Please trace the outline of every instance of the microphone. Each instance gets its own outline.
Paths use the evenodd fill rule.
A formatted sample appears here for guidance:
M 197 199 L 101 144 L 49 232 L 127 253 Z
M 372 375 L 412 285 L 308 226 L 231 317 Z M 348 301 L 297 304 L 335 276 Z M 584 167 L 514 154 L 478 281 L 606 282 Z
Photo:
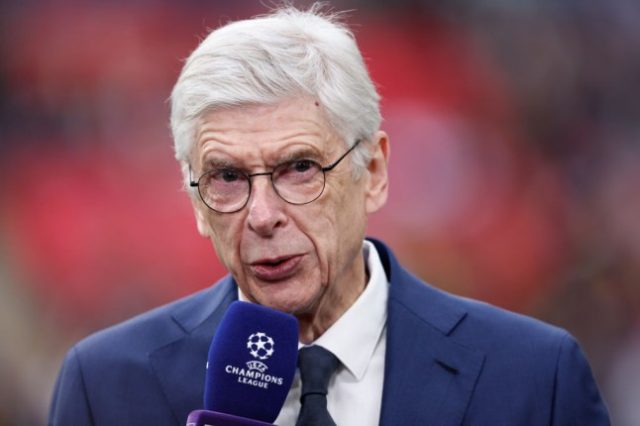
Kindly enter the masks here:
M 190 413 L 187 420 L 187 426 L 248 426 L 271 425 L 280 412 L 292 383 L 296 368 L 298 341 L 298 322 L 294 316 L 257 304 L 237 301 L 230 304 L 211 343 L 207 364 L 204 398 L 204 410 L 197 410 Z

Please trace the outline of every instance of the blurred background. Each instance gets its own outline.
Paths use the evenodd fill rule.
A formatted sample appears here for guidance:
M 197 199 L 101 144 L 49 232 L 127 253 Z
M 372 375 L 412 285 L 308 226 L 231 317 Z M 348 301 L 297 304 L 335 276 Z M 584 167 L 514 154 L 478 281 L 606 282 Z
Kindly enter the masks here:
M 384 129 L 392 136 L 391 195 L 387 207 L 371 218 L 369 234 L 385 239 L 408 267 L 433 284 L 565 327 L 581 341 L 617 425 L 640 425 L 640 51 L 640 3 L 634 0 L 544 0 L 532 1 L 434 0 L 354 1 L 332 1 L 336 10 L 351 9 L 347 16 L 383 98 Z M 268 10 L 257 1 L 40 1 L 0 2 L 0 345 L 0 425 L 44 424 L 53 385 L 63 354 L 75 341 L 101 328 L 209 285 L 225 274 L 208 242 L 199 237 L 172 152 L 167 99 L 185 58 L 212 27 Z

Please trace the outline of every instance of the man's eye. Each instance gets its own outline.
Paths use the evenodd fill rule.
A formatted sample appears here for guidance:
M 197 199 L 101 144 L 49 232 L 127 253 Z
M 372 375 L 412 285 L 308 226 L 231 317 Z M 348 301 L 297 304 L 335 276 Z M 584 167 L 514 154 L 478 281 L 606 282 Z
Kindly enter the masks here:
M 320 170 L 320 166 L 314 161 L 306 159 L 301 159 L 299 160 L 295 160 L 284 164 L 274 171 L 274 179 L 278 180 L 282 182 L 287 182 L 295 184 L 306 183 L 315 178 Z
M 232 183 L 238 181 L 242 179 L 242 173 L 236 170 L 232 169 L 222 169 L 214 172 L 212 175 L 213 180 L 220 182 L 228 183 Z
M 291 170 L 299 173 L 303 173 L 307 171 L 312 168 L 314 164 L 312 161 L 308 160 L 298 160 L 291 163 Z

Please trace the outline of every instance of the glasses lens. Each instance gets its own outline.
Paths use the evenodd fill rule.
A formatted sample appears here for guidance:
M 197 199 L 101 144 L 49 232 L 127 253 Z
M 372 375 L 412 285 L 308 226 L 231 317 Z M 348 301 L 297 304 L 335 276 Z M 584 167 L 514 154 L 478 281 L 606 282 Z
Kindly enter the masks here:
M 204 174 L 199 181 L 199 190 L 204 202 L 211 208 L 219 212 L 232 212 L 241 209 L 246 202 L 249 195 L 250 187 L 250 183 L 246 174 L 234 169 L 217 169 Z
M 294 204 L 305 204 L 315 200 L 320 196 L 324 188 L 325 181 L 324 174 L 320 165 L 314 161 L 308 160 L 296 160 L 279 165 L 274 171 L 272 178 L 274 186 L 279 195 L 288 202 Z

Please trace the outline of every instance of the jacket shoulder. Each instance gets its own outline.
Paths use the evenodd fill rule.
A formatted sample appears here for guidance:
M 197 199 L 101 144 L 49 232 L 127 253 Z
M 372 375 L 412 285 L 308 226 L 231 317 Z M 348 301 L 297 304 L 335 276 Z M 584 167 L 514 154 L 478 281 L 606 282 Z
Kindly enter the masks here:
M 371 239 L 377 249 L 390 283 L 389 304 L 390 320 L 394 320 L 397 314 L 410 314 L 435 329 L 443 335 L 473 347 L 485 347 L 501 341 L 521 342 L 527 337 L 533 336 L 543 342 L 561 341 L 568 333 L 559 328 L 530 317 L 505 310 L 487 303 L 458 296 L 429 285 L 402 267 L 390 249 L 380 241 Z
M 225 278 L 213 286 L 150 310 L 122 322 L 99 331 L 88 336 L 76 344 L 75 348 L 81 355 L 89 352 L 102 351 L 109 352 L 115 350 L 121 355 L 123 350 L 142 354 L 148 352 L 190 332 L 201 323 L 206 320 L 225 299 L 229 297 L 234 288 L 230 280 Z
M 552 351 L 557 351 L 564 340 L 573 340 L 572 336 L 564 329 L 529 316 L 507 310 L 488 303 L 452 294 L 432 286 L 407 273 L 403 280 L 404 296 L 397 297 L 396 301 L 434 327 L 460 344 L 486 353 L 497 351 L 502 354 L 517 354 L 519 358 L 526 358 L 539 352 L 548 358 Z
M 175 412 L 171 410 L 162 382 L 172 371 L 156 371 L 156 354 L 162 354 L 175 348 L 181 348 L 172 358 L 175 372 L 194 380 L 186 380 L 181 391 L 191 407 L 196 407 L 200 390 L 199 369 L 193 359 L 206 359 L 206 352 L 218 318 L 236 295 L 234 284 L 228 277 L 214 286 L 137 316 L 121 323 L 97 332 L 82 340 L 70 349 L 64 361 L 57 380 L 50 410 L 49 425 L 78 424 L 174 424 Z
M 483 423 L 487 416 L 486 407 L 491 405 L 499 414 L 497 419 L 511 419 L 507 424 L 520 424 L 523 420 L 522 414 L 533 415 L 546 423 L 555 424 L 580 424 L 609 425 L 608 414 L 587 360 L 575 338 L 565 330 L 537 319 L 500 308 L 487 303 L 451 294 L 430 286 L 404 271 L 401 278 L 391 285 L 401 287 L 390 300 L 390 321 L 398 321 L 392 318 L 391 311 L 395 312 L 396 317 L 412 318 L 413 334 L 420 328 L 414 326 L 420 321 L 423 325 L 422 330 L 435 328 L 441 338 L 482 357 L 482 366 L 466 416 L 466 423 L 471 424 Z M 402 328 L 399 323 L 393 328 L 398 331 Z M 578 423 L 572 423 L 573 419 L 579 419 Z

